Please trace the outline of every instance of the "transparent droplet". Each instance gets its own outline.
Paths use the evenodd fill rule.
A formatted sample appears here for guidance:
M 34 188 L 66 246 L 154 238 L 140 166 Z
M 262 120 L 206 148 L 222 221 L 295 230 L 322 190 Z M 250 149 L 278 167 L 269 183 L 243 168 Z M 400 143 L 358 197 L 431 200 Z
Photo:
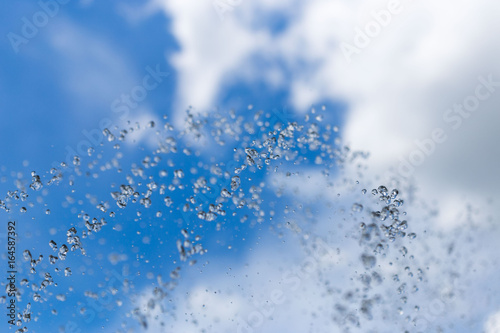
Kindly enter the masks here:
M 361 260 L 363 264 L 366 269 L 369 269 L 374 267 L 376 263 L 376 259 L 375 257 L 370 255 L 362 254 L 361 259 Z
M 354 203 L 352 206 L 352 211 L 355 212 L 362 212 L 363 210 L 363 205 L 362 205 L 358 203 Z
M 49 245 L 55 252 L 57 249 L 57 245 L 55 241 L 51 240 L 49 243 Z
M 381 195 L 386 196 L 387 196 L 388 192 L 387 188 L 384 186 L 379 186 L 378 189 L 378 191 Z

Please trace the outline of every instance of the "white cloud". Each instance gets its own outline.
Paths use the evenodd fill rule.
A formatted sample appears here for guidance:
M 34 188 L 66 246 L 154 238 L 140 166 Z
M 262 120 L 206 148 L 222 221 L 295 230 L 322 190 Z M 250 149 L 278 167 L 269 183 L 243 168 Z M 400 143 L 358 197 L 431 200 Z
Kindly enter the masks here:
M 500 311 L 494 314 L 489 317 L 485 326 L 485 333 L 500 333 Z
M 343 131 L 346 142 L 356 148 L 371 152 L 371 171 L 382 175 L 389 167 L 399 167 L 399 158 L 406 158 L 416 148 L 415 141 L 427 138 L 435 127 L 443 128 L 449 137 L 415 172 L 424 191 L 434 193 L 436 197 L 449 195 L 450 191 L 495 193 L 491 183 L 500 184 L 500 176 L 495 170 L 500 152 L 500 146 L 494 144 L 500 139 L 496 126 L 500 120 L 500 115 L 496 110 L 500 102 L 500 90 L 494 94 L 455 131 L 443 119 L 444 111 L 475 91 L 478 76 L 491 75 L 500 82 L 499 44 L 494 35 L 500 24 L 492 13 L 499 10 L 500 4 L 485 0 L 456 2 L 452 1 L 400 1 L 401 9 L 360 54 L 354 54 L 349 64 L 340 48 L 342 42 L 354 44 L 356 26 L 364 30 L 367 23 L 374 22 L 371 12 L 387 9 L 391 1 L 336 1 L 316 0 L 301 4 L 291 0 L 270 5 L 268 1 L 243 1 L 226 12 L 224 22 L 220 20 L 210 1 L 178 1 L 160 1 L 168 15 L 172 17 L 172 32 L 179 42 L 181 50 L 170 59 L 179 74 L 178 111 L 190 105 L 203 110 L 217 106 L 219 93 L 233 81 L 261 79 L 290 88 L 291 103 L 299 110 L 306 110 L 310 105 L 326 98 L 346 102 L 348 109 Z M 283 32 L 276 34 L 254 23 L 277 8 L 292 18 Z M 294 74 L 290 80 L 277 79 L 282 69 L 272 67 L 274 75 L 269 75 L 269 69 L 252 65 L 251 57 L 256 54 L 277 60 Z
M 172 18 L 172 32 L 180 45 L 180 51 L 169 58 L 170 62 L 178 72 L 178 98 L 175 108 L 182 116 L 189 105 L 200 111 L 212 110 L 216 106 L 215 99 L 227 82 L 234 80 L 241 69 L 248 65 L 249 58 L 269 44 L 269 35 L 263 32 L 249 30 L 244 26 L 233 16 L 228 15 L 227 21 L 221 22 L 210 1 L 160 1 L 161 5 Z M 182 120 L 180 116 L 177 120 L 179 125 Z

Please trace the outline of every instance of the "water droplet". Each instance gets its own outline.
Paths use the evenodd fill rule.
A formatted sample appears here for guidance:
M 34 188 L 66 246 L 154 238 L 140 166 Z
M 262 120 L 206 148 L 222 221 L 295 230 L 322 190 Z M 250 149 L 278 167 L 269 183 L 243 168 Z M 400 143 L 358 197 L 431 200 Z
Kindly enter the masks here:
M 388 191 L 386 187 L 381 185 L 381 186 L 378 187 L 378 191 L 381 195 L 386 196 L 388 195 Z
M 352 211 L 355 212 L 362 212 L 363 210 L 363 205 L 362 205 L 358 203 L 354 203 L 352 206 Z
M 225 198 L 229 198 L 232 197 L 231 191 L 230 193 L 225 187 L 221 192 L 221 196 Z
M 241 183 L 240 177 L 238 176 L 233 176 L 231 179 L 231 189 L 234 193 L 235 190 L 237 190 Z
M 361 260 L 363 264 L 366 269 L 369 269 L 374 267 L 376 263 L 376 258 L 373 256 L 365 254 L 362 254 L 361 256 Z
M 24 250 L 23 254 L 24 260 L 29 261 L 33 260 L 32 259 L 32 256 L 29 250 Z
M 51 264 L 55 264 L 56 262 L 59 258 L 57 256 L 49 255 L 49 260 Z

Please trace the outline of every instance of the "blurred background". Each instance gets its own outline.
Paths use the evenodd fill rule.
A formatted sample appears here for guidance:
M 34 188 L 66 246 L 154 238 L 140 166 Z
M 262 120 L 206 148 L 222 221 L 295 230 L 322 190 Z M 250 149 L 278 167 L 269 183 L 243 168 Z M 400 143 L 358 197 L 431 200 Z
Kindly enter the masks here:
M 232 110 L 249 122 L 257 110 L 277 110 L 291 120 L 302 121 L 310 111 L 321 113 L 321 128 L 334 131 L 351 150 L 370 154 L 361 173 L 356 166 L 329 170 L 332 184 L 346 178 L 362 183 L 352 193 L 386 184 L 400 186 L 422 243 L 414 250 L 427 274 L 428 295 L 442 290 L 439 266 L 460 283 L 451 282 L 458 300 L 427 306 L 425 292 L 409 313 L 388 301 L 395 313 L 382 313 L 365 326 L 338 322 L 333 313 L 341 313 L 323 289 L 324 279 L 315 276 L 303 278 L 290 300 L 267 316 L 261 307 L 275 290 L 286 267 L 302 265 L 308 249 L 297 250 L 301 241 L 275 231 L 278 218 L 266 225 L 229 225 L 237 210 L 228 210 L 221 230 L 184 225 L 181 209 L 170 219 L 162 198 L 152 203 L 151 214 L 117 210 L 120 222 L 87 241 L 87 252 L 61 267 L 58 285 L 38 302 L 31 299 L 32 321 L 12 329 L 3 317 L 0 326 L 13 330 L 26 326 L 33 332 L 179 331 L 184 332 L 355 332 L 384 331 L 388 321 L 394 326 L 388 331 L 500 332 L 499 257 L 495 241 L 498 237 L 500 166 L 500 78 L 499 3 L 483 0 L 436 1 L 386 0 L 361 1 L 163 0 L 141 1 L 45 0 L 6 2 L 0 6 L 0 132 L 4 141 L 0 148 L 1 199 L 14 189 L 25 189 L 31 196 L 27 203 L 13 203 L 14 207 L 2 220 L 19 220 L 18 261 L 26 247 L 34 257 L 46 252 L 41 268 L 50 269 L 48 241 L 58 237 L 63 244 L 70 226 L 85 226 L 85 214 L 108 200 L 115 211 L 117 207 L 109 192 L 118 191 L 128 171 L 141 164 L 147 152 L 156 150 L 167 121 L 181 147 L 197 151 L 198 143 L 182 137 L 187 115 L 209 117 Z M 354 218 L 350 212 L 355 194 L 337 197 L 346 184 L 331 187 L 322 180 L 315 153 L 310 150 L 296 180 L 282 180 L 280 176 L 256 175 L 244 188 L 266 182 L 270 188 L 288 188 L 289 202 L 314 205 L 318 192 L 327 203 L 315 209 L 318 221 L 313 228 L 320 235 L 337 230 L 332 224 Z M 176 242 L 183 228 L 201 229 L 207 254 L 196 264 L 188 265 L 164 303 L 148 304 L 160 274 L 169 277 L 180 263 Z M 31 194 L 32 170 L 48 181 L 62 162 L 74 166 L 74 156 L 92 155 L 91 149 L 112 165 L 117 153 L 125 171 L 108 172 L 112 167 L 90 169 L 74 187 L 67 181 L 80 176 L 73 170 L 68 171 L 59 185 Z M 191 168 L 230 160 L 233 146 L 209 147 L 191 156 L 164 156 L 160 164 L 186 172 L 185 184 L 197 178 Z M 100 144 L 107 139 L 103 130 L 134 127 L 133 140 L 118 147 Z M 274 190 L 263 191 L 262 203 L 287 206 L 287 199 L 275 198 Z M 351 245 L 343 244 L 344 235 L 336 234 L 328 245 L 349 252 Z M 345 219 L 332 217 L 331 204 L 348 208 Z M 179 209 L 189 194 L 171 194 Z M 336 288 L 344 290 L 349 283 L 335 278 Z M 25 306 L 32 297 L 27 291 L 19 303 Z M 342 271 L 353 272 L 348 255 Z M 64 267 L 71 266 L 73 274 L 64 280 Z M 393 272 L 389 268 L 382 280 L 393 280 Z M 153 178 L 144 177 L 144 183 L 162 178 L 158 171 Z M 411 321 L 420 314 L 426 326 Z M 28 264 L 19 276 L 29 276 Z M 450 257 L 439 258 L 440 248 Z M 112 301 L 98 302 L 107 295 Z M 261 208 L 268 213 L 277 207 Z

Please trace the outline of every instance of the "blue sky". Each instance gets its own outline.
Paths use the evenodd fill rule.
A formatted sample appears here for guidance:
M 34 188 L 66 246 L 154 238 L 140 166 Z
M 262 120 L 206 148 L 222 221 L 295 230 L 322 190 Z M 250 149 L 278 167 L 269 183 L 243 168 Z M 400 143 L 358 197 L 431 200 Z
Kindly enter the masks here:
M 323 274 L 332 276 L 328 283 L 338 283 L 339 295 L 360 284 L 358 256 L 371 245 L 356 245 L 354 224 L 369 220 L 368 210 L 381 204 L 361 194 L 361 188 L 376 188 L 382 183 L 403 189 L 418 184 L 417 200 L 406 207 L 420 238 L 410 244 L 421 265 L 430 267 L 428 278 L 413 299 L 426 312 L 425 300 L 446 290 L 455 273 L 462 277 L 460 301 L 443 304 L 446 311 L 427 316 L 435 327 L 456 324 L 448 332 L 497 332 L 499 299 L 473 296 L 499 293 L 498 288 L 464 287 L 471 278 L 489 281 L 498 276 L 498 252 L 479 247 L 476 243 L 495 244 L 490 235 L 497 234 L 497 195 L 490 184 L 498 184 L 497 108 L 499 102 L 495 80 L 500 77 L 497 42 L 483 43 L 478 37 L 495 32 L 496 20 L 488 15 L 498 5 L 466 1 L 450 16 L 445 4 L 400 2 L 400 10 L 391 11 L 385 1 L 350 3 L 339 1 L 225 2 L 218 8 L 210 1 L 95 2 L 81 0 L 56 5 L 57 13 L 42 23 L 32 38 L 22 31 L 26 21 L 43 18 L 43 5 L 25 0 L 1 5 L 0 16 L 0 115 L 1 193 L 16 189 L 16 179 L 29 186 L 34 170 L 46 185 L 38 193 L 29 189 L 27 202 L 11 201 L 12 211 L 3 218 L 19 221 L 18 258 L 27 247 L 36 258 L 40 252 L 45 257 L 38 271 L 51 271 L 58 264 L 61 272 L 51 274 L 58 286 L 49 286 L 42 303 L 30 301 L 37 320 L 27 324 L 32 332 L 50 332 L 52 327 L 66 326 L 66 332 L 109 332 L 118 330 L 122 321 L 142 332 L 139 322 L 125 315 L 139 306 L 152 332 L 162 330 L 157 315 L 166 322 L 166 331 L 196 332 L 203 328 L 217 332 L 236 331 L 256 310 L 255 299 L 268 299 L 275 289 L 284 287 L 283 271 L 307 261 L 308 239 L 319 235 L 341 250 L 337 275 L 329 259 L 317 259 L 318 275 L 301 277 L 300 289 L 289 293 L 291 301 L 275 310 L 273 319 L 257 325 L 256 331 L 341 330 L 322 309 L 337 306 L 333 300 L 325 298 Z M 213 140 L 219 113 L 235 123 L 255 123 L 254 113 L 262 109 L 273 119 L 273 110 L 286 110 L 287 117 L 308 127 L 317 122 L 325 145 L 336 146 L 338 136 L 353 149 L 370 152 L 370 159 L 337 167 L 330 151 L 295 146 L 301 164 L 279 160 L 270 163 L 280 168 L 242 173 L 242 194 L 262 187 L 258 205 L 265 214 L 264 222 L 257 223 L 252 208 L 239 209 L 228 199 L 225 215 L 212 222 L 183 217 L 182 207 L 193 194 L 193 183 L 200 177 L 213 178 L 212 193 L 231 182 L 210 172 L 214 164 L 233 173 L 228 161 L 242 159 L 232 148 L 242 149 L 272 129 L 274 119 L 253 137 L 243 132 L 222 135 L 227 145 L 219 146 Z M 65 262 L 49 265 L 50 239 L 61 246 L 71 225 L 84 230 L 83 214 L 109 221 L 100 231 L 84 240 L 87 255 L 71 252 Z M 151 208 L 129 202 L 124 210 L 110 197 L 137 167 L 142 165 L 148 178 L 133 176 L 137 190 L 143 197 L 149 182 L 186 184 L 186 188 L 160 194 L 153 190 Z M 182 268 L 178 286 L 154 308 L 143 312 L 161 275 L 164 282 L 178 265 Z M 192 256 L 198 263 L 180 262 L 176 241 L 183 238 L 182 229 L 188 230 L 190 242 L 198 234 L 206 254 Z M 490 93 L 471 112 L 453 114 L 462 118 L 460 129 L 452 128 L 444 115 L 453 104 L 473 102 L 479 88 Z M 445 265 L 428 252 L 446 253 L 448 243 L 468 238 L 457 231 L 463 229 L 473 233 L 463 253 Z M 107 127 L 118 137 L 116 128 L 129 130 L 126 142 L 114 141 L 95 146 L 93 156 L 85 156 L 89 141 Z M 63 161 L 72 162 L 74 151 L 80 156 L 82 175 L 75 175 L 73 166 L 67 169 L 58 185 L 48 185 L 50 168 Z M 198 119 L 207 119 L 202 144 L 183 132 L 187 108 Z M 376 23 L 382 31 L 371 36 L 369 46 L 357 45 L 358 32 Z M 177 140 L 177 154 L 157 153 L 158 142 L 171 136 Z M 479 277 L 467 273 L 472 253 L 484 258 L 484 264 L 476 267 Z M 385 289 L 395 292 L 390 282 L 395 268 L 381 264 Z M 85 291 L 101 294 L 106 310 L 93 306 Z M 384 319 L 365 322 L 360 330 L 385 328 Z M 402 163 L 413 163 L 419 155 L 424 161 L 413 166 L 411 175 L 400 173 Z M 379 310 L 395 308 L 400 297 L 394 294 Z M 342 50 L 343 42 L 358 47 L 358 52 L 348 57 Z M 297 220 L 304 233 L 297 236 L 285 226 Z M 399 329 L 404 320 L 395 313 L 384 314 Z M 436 128 L 447 135 L 443 142 L 430 141 Z M 160 157 L 159 165 L 143 166 L 144 157 Z M 359 216 L 351 212 L 354 201 L 367 206 Z M 383 261 L 404 261 L 394 249 Z M 208 210 L 207 193 L 193 195 Z M 387 25 L 377 24 L 380 13 L 390 13 Z M 306 312 L 298 298 L 319 308 Z M 184 169 L 184 178 L 173 180 L 177 169 Z M 20 35 L 26 43 L 15 45 L 10 41 Z M 123 286 L 123 278 L 134 282 L 131 290 Z M 27 288 L 21 304 L 25 305 L 32 292 Z M 175 203 L 167 208 L 163 197 L 170 196 Z M 19 279 L 29 276 L 25 261 Z M 464 18 L 474 23 L 471 29 L 462 27 Z M 107 204 L 106 213 L 95 208 L 98 203 Z M 73 274 L 64 278 L 64 267 L 71 267 Z M 157 311 L 160 303 L 170 310 L 165 314 Z M 116 284 L 119 290 L 109 299 L 111 287 Z M 66 302 L 57 301 L 57 294 L 66 294 Z M 471 310 L 471 321 L 459 316 Z M 456 240 L 442 236 L 457 232 Z M 174 131 L 168 131 L 163 124 L 172 124 Z
M 147 103 L 157 109 L 167 110 L 171 104 L 175 75 L 164 59 L 164 53 L 177 47 L 173 38 L 164 32 L 161 38 L 151 31 L 168 31 L 168 21 L 165 16 L 158 13 L 134 26 L 128 23 L 123 16 L 118 15 L 114 4 L 85 7 L 75 1 L 63 6 L 59 14 L 51 19 L 28 44 L 19 46 L 19 52 L 15 53 L 9 43 L 2 43 L 2 55 L 4 66 L 2 66 L 3 106 L 7 119 L 1 130 L 9 136 L 22 132 L 31 133 L 32 137 L 46 137 L 47 141 L 17 140 L 19 147 L 4 146 L 5 153 L 12 157 L 6 162 L 13 163 L 12 168 L 17 169 L 22 165 L 26 152 L 31 151 L 30 163 L 39 165 L 58 160 L 65 154 L 65 145 L 77 142 L 82 139 L 82 130 L 96 128 L 102 118 L 117 118 L 111 111 L 111 103 L 142 77 L 146 67 L 161 64 L 163 69 L 172 73 L 171 77 L 148 97 Z M 3 11 L 2 36 L 9 32 L 20 33 L 22 24 L 21 17 L 29 17 L 41 9 L 36 3 L 21 2 Z M 51 41 L 58 31 L 79 34 L 80 39 L 75 41 L 78 45 L 76 50 L 58 48 Z M 87 88 L 82 94 L 75 90 L 81 80 Z M 103 85 L 106 93 L 97 100 L 95 95 Z M 94 42 L 105 49 L 93 51 Z M 107 59 L 101 59 L 99 51 L 104 53 Z M 111 67 L 115 60 L 118 66 Z

